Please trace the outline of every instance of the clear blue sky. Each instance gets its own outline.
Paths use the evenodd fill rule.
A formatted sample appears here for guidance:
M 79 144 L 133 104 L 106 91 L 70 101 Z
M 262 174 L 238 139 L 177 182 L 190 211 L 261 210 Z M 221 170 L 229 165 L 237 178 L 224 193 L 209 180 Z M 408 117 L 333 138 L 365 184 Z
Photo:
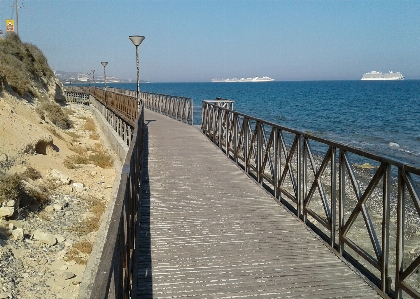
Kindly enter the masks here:
M 19 11 L 19 32 L 22 40 L 37 45 L 45 54 L 51 67 L 56 70 L 86 72 L 95 69 L 97 74 L 104 73 L 100 61 L 108 61 L 107 75 L 136 80 L 135 48 L 129 39 L 129 35 L 145 35 L 145 39 L 139 48 L 141 79 L 157 82 L 188 82 L 209 81 L 213 78 L 269 76 L 278 80 L 299 80 L 360 79 L 363 73 L 374 70 L 381 71 L 399 71 L 408 79 L 420 79 L 420 1 L 349 1 L 223 0 L 40 0 L 18 0 L 21 7 Z M 0 16 L 3 24 L 0 28 L 5 31 L 4 19 L 11 18 L 13 0 L 0 0 Z

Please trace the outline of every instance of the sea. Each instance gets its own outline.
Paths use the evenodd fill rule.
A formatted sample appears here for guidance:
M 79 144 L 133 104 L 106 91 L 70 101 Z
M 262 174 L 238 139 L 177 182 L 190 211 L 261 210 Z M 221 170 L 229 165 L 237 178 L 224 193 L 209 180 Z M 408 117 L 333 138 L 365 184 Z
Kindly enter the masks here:
M 203 100 L 213 100 L 218 97 L 234 101 L 234 110 L 290 128 L 365 150 L 369 152 L 394 159 L 420 168 L 420 80 L 382 81 L 284 81 L 241 83 L 221 83 L 211 82 L 189 83 L 142 83 L 140 89 L 147 92 L 192 98 L 194 107 L 194 125 L 201 125 L 201 108 Z M 112 83 L 107 86 L 132 90 L 136 90 L 136 83 Z

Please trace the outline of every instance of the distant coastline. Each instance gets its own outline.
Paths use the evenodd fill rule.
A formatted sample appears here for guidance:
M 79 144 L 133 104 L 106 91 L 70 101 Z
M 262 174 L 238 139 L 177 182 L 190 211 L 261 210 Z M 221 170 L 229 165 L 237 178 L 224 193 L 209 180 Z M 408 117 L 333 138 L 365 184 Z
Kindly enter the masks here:
M 268 82 L 273 81 L 275 80 L 267 76 L 262 76 L 264 77 L 243 78 L 239 78 L 241 79 L 235 78 L 229 79 L 231 78 L 225 79 L 217 79 L 219 78 L 212 79 L 212 82 Z

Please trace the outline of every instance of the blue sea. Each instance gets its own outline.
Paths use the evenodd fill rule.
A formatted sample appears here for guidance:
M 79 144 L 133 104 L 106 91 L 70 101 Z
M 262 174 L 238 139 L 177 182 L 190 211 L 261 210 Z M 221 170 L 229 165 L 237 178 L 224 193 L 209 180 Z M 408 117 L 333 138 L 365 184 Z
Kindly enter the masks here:
M 310 132 L 317 136 L 349 145 L 420 167 L 420 80 L 406 80 L 402 81 L 304 81 L 282 82 L 240 83 L 153 83 L 141 84 L 141 91 L 180 96 L 192 98 L 194 103 L 194 124 L 198 125 L 201 121 L 201 105 L 203 100 L 212 100 L 218 97 L 234 100 L 234 110 L 275 123 L 304 132 Z M 113 87 L 136 90 L 136 83 L 125 84 L 108 84 Z

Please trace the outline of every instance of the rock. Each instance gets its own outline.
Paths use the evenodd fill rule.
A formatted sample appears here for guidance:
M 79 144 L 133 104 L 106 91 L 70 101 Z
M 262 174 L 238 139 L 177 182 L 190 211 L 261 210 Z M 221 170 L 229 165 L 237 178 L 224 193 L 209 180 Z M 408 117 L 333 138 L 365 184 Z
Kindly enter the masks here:
M 63 210 L 63 206 L 59 204 L 54 204 L 53 207 L 55 211 L 59 211 Z
M 71 279 L 77 276 L 73 273 L 71 272 L 64 272 L 62 275 L 62 277 L 66 280 Z
M 14 208 L 12 207 L 1 207 L 0 210 L 0 218 L 3 217 L 11 217 L 14 213 Z
M 17 240 L 22 241 L 24 238 L 24 232 L 22 228 L 17 228 L 14 230 L 12 230 L 12 235 L 14 240 Z
M 6 207 L 15 207 L 15 202 L 16 204 L 15 200 L 9 200 L 8 202 L 7 200 Z
M 44 265 L 48 263 L 48 260 L 45 258 L 41 258 L 43 259 L 39 260 L 38 264 L 40 265 Z
M 51 213 L 55 211 L 55 208 L 52 206 L 46 206 L 44 210 L 49 213 Z
M 62 185 L 69 185 L 71 181 L 69 176 L 66 175 L 59 171 L 60 170 L 52 169 L 49 175 L 51 179 L 58 183 Z
M 82 183 L 73 183 L 72 185 L 77 192 L 81 192 L 84 191 L 84 184 Z
M 13 230 L 14 228 L 14 227 L 13 223 L 9 223 L 9 230 Z
M 55 235 L 55 237 L 58 243 L 61 243 L 65 241 L 66 239 L 61 235 Z
M 57 239 L 51 234 L 43 232 L 39 230 L 35 230 L 33 234 L 32 235 L 32 239 L 39 241 L 48 245 L 51 246 L 55 245 L 57 243 Z
M 1 293 L 0 294 L 0 299 L 3 299 L 12 298 L 12 294 L 11 293 L 3 292 Z

